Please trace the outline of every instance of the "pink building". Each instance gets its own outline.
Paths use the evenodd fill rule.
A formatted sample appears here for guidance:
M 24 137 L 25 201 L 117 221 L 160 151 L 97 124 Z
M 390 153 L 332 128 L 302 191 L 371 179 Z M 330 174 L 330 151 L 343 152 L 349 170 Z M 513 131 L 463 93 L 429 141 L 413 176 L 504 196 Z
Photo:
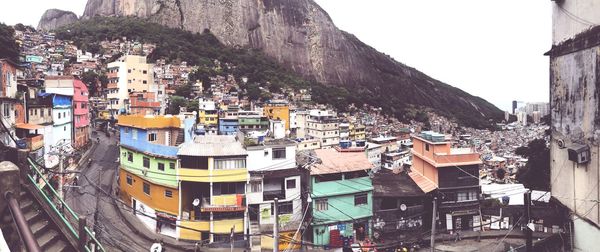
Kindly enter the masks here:
M 89 143 L 90 139 L 89 124 L 90 126 L 89 99 L 89 94 L 87 86 L 80 80 L 76 79 L 73 82 L 74 93 L 73 96 L 73 111 L 74 119 L 73 117 L 74 125 L 74 147 L 79 148 Z

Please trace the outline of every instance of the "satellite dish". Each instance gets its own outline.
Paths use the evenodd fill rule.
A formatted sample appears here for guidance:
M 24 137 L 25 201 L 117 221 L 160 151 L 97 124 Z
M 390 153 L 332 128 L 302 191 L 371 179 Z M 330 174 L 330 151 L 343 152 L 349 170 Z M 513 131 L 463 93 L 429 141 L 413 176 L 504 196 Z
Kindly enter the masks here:
M 200 201 L 197 197 L 195 200 L 194 198 L 192 205 L 195 207 L 199 206 L 200 202 Z
M 407 207 L 405 204 L 401 204 L 400 206 L 400 210 L 402 211 L 406 211 Z
M 151 246 L 150 251 L 151 252 L 161 252 L 162 250 L 162 245 L 159 243 L 155 243 Z

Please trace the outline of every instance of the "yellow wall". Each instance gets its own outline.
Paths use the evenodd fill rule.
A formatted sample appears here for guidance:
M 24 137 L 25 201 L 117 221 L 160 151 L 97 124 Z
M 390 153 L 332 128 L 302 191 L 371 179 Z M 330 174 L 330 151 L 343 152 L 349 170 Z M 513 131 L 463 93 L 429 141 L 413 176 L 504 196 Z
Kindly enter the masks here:
M 193 228 L 194 229 L 209 232 L 210 228 L 210 226 L 209 221 L 181 221 L 179 225 L 183 227 Z M 201 234 L 202 233 L 191 230 L 183 228 L 179 228 L 180 232 L 179 238 L 181 239 L 190 240 L 201 240 Z
M 143 115 L 120 115 L 118 118 L 118 125 L 123 126 L 128 126 L 132 127 L 145 129 L 154 128 L 181 128 L 181 122 L 179 118 L 175 117 L 155 116 L 147 117 Z
M 245 182 L 247 179 L 248 173 L 247 169 L 240 169 L 218 170 L 210 170 L 192 169 L 178 168 L 179 178 L 181 181 L 202 182 L 208 183 L 209 182 Z
M 218 114 L 206 114 L 206 112 L 202 110 L 200 110 L 199 113 L 199 123 L 205 125 L 215 125 L 215 127 L 218 123 Z
M 140 201 L 154 209 L 172 214 L 178 216 L 179 206 L 179 190 L 154 184 L 125 170 L 121 168 L 119 170 L 120 197 L 126 202 L 131 202 L 131 197 L 132 197 Z M 150 195 L 145 194 L 143 191 L 143 185 L 144 181 L 150 185 Z M 127 184 L 127 174 L 133 178 L 132 185 Z M 165 190 L 169 190 L 172 191 L 172 197 L 165 197 Z
M 211 205 L 215 205 L 219 206 L 226 205 L 228 206 L 233 205 L 237 205 L 237 194 L 233 194 L 229 195 L 223 195 L 213 196 L 211 199 Z
M 272 106 L 266 105 L 263 109 L 264 113 L 268 118 L 278 120 L 284 120 L 285 122 L 285 130 L 289 130 L 290 126 L 289 111 L 289 106 Z
M 241 219 L 235 219 L 221 220 L 217 220 L 213 221 L 213 233 L 224 234 L 229 234 L 231 230 L 231 228 L 235 225 L 234 233 L 239 233 L 244 231 L 244 220 L 243 218 Z

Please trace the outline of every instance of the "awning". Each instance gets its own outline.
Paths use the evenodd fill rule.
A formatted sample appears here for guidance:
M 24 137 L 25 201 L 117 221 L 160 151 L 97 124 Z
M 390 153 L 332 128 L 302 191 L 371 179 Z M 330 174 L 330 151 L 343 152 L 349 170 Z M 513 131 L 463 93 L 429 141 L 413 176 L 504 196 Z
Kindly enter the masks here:
M 424 176 L 419 173 L 415 171 L 412 171 L 408 173 L 408 174 L 413 181 L 419 186 L 423 192 L 428 193 L 436 189 L 438 187 L 433 182 Z
M 17 123 L 15 127 L 20 129 L 35 130 L 44 128 L 44 126 L 42 126 L 35 124 L 23 123 L 19 123 L 18 125 Z

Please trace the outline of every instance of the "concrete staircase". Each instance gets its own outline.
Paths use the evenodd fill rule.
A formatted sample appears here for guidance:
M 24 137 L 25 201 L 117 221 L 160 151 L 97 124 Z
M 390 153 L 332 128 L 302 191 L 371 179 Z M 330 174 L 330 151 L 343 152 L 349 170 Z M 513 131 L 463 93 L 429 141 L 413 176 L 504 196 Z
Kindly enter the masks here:
M 185 132 L 184 129 L 180 129 L 176 140 L 175 146 L 178 146 L 185 141 L 185 134 L 184 136 Z
M 250 232 L 251 236 L 250 241 L 250 245 L 251 251 L 261 251 L 261 236 L 259 235 L 253 235 L 256 234 L 260 234 L 260 227 L 258 221 L 251 221 L 250 224 Z
M 42 251 L 60 252 L 67 251 L 76 251 L 64 236 L 51 221 L 49 217 L 35 200 L 29 193 L 22 190 L 18 200 L 21 209 Z M 3 214 L 0 225 L 9 230 L 3 230 L 4 234 L 17 233 L 16 228 L 13 223 L 13 220 L 10 213 L 7 209 Z M 19 247 L 17 244 L 8 244 L 12 251 L 18 251 L 12 248 Z

